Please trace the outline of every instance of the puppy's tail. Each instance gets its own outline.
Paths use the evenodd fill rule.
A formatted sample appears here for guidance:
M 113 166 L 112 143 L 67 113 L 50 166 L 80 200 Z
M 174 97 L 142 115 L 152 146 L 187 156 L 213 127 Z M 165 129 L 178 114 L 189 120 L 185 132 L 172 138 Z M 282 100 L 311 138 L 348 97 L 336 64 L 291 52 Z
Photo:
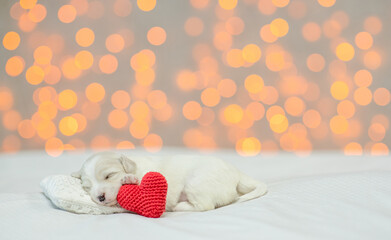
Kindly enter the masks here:
M 249 177 L 242 173 L 240 173 L 240 179 L 237 188 L 238 193 L 242 195 L 236 200 L 236 203 L 238 203 L 246 201 L 257 198 L 267 193 L 267 185 L 264 183 L 255 180 Z

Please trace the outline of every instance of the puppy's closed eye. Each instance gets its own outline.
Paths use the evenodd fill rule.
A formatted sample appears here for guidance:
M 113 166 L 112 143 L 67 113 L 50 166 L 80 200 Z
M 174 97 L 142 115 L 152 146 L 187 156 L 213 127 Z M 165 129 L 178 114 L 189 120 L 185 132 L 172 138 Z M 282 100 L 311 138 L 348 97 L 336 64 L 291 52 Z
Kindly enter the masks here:
M 106 175 L 105 180 L 107 180 L 111 178 L 112 177 L 118 173 L 114 172 L 112 173 L 110 173 Z

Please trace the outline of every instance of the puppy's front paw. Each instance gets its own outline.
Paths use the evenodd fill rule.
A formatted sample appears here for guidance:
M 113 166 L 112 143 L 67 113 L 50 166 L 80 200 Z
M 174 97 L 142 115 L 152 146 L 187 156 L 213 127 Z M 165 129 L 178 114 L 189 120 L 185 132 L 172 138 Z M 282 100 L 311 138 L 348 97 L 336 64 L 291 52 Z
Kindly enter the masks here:
M 138 184 L 139 182 L 138 178 L 135 175 L 129 174 L 127 175 L 126 175 L 121 179 L 121 183 L 122 185 L 127 184 Z

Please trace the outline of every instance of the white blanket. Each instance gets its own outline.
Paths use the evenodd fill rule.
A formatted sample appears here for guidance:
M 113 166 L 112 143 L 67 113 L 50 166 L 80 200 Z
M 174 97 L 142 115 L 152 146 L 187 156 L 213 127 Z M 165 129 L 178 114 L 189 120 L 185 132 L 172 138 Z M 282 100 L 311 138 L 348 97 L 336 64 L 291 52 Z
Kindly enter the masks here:
M 41 153 L 20 154 L 15 156 L 1 156 L 0 181 L 0 239 L 125 239 L 300 239 L 391 239 L 391 162 L 389 157 L 347 157 L 335 154 L 318 153 L 306 158 L 299 158 L 292 155 L 279 155 L 275 157 L 245 159 L 228 152 L 218 152 L 213 154 L 223 157 L 251 176 L 267 182 L 269 186 L 269 192 L 264 197 L 243 203 L 231 205 L 207 212 L 187 213 L 164 213 L 160 219 L 151 219 L 129 213 L 122 213 L 107 215 L 79 215 L 60 210 L 53 205 L 39 190 L 39 182 L 44 176 L 57 173 L 68 173 L 79 168 L 83 159 L 87 154 L 76 156 L 64 156 L 56 160 L 46 157 Z M 169 153 L 181 151 L 170 148 Z M 31 164 L 26 168 L 22 167 Z

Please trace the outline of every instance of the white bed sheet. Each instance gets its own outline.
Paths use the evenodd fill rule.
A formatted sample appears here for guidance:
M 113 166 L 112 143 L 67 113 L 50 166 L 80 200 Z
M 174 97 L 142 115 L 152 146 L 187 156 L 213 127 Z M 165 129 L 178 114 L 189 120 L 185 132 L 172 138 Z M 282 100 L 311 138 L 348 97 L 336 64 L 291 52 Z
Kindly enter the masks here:
M 280 154 L 276 156 L 244 158 L 230 151 L 207 153 L 220 156 L 254 178 L 268 182 L 270 192 L 265 196 L 258 199 L 217 209 L 212 211 L 197 213 L 165 213 L 161 219 L 151 219 L 128 213 L 108 215 L 79 215 L 56 209 L 42 193 L 38 183 L 47 175 L 69 173 L 78 169 L 83 161 L 90 153 L 66 154 L 54 159 L 41 152 L 25 152 L 14 155 L 0 155 L 0 239 L 125 239 L 304 239 L 391 239 L 391 160 L 390 156 L 376 157 L 363 156 L 357 157 L 347 157 L 336 153 L 318 152 L 304 158 L 289 154 Z M 159 155 L 182 153 L 193 153 L 186 150 L 171 148 L 166 148 Z M 133 154 L 147 154 L 141 151 L 134 151 Z

